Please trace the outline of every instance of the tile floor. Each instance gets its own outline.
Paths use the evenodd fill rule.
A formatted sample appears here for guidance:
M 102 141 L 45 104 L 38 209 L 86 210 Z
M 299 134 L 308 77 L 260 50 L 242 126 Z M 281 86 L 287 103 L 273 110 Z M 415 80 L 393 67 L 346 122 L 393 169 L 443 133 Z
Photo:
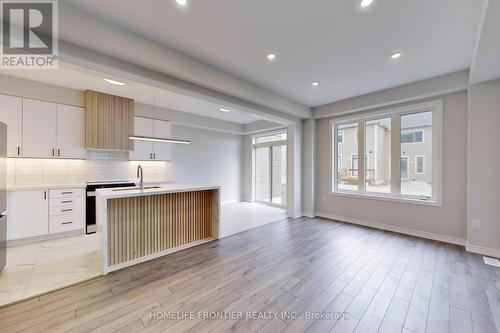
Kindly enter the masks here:
M 84 235 L 40 242 L 27 245 L 9 247 L 7 251 L 7 265 L 0 275 L 0 306 L 38 295 L 102 275 L 102 271 L 99 234 Z M 221 217 L 221 238 L 243 231 L 287 218 L 286 210 L 257 203 L 238 202 L 223 205 Z
M 0 306 L 22 299 L 45 293 L 45 292 L 73 284 L 101 275 L 101 260 L 99 239 L 97 234 L 83 235 L 34 243 L 32 244 L 9 247 L 7 251 L 7 265 L 0 274 Z

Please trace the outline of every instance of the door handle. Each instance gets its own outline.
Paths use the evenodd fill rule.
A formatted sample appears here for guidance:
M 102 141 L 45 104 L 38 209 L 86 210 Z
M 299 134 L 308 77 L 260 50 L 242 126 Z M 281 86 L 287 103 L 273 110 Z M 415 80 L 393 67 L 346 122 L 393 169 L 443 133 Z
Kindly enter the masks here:
M 70 203 L 74 202 L 71 200 L 67 200 L 69 201 L 63 201 L 60 203 Z
M 20 156 L 20 148 L 18 145 L 17 150 L 17 155 Z
M 55 150 L 53 147 L 52 152 L 52 156 L 55 156 Z
M 72 209 L 65 209 L 61 210 L 61 212 L 69 212 L 74 210 Z
M 47 197 L 47 191 L 44 191 L 44 198 L 46 201 Z
M 60 223 L 63 225 L 71 224 L 74 222 L 62 222 L 64 223 Z
M 58 156 L 61 156 L 61 151 L 58 147 Z

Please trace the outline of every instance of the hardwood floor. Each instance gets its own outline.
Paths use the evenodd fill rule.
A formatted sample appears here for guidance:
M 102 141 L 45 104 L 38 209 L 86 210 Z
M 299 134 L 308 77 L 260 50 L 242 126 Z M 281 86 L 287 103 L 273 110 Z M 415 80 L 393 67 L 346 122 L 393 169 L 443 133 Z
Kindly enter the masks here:
M 320 219 L 303 218 L 295 220 L 286 220 L 254 229 L 129 268 L 71 287 L 0 309 L 0 332 L 247 332 L 497 332 L 500 328 L 500 270 L 484 264 L 481 256 L 467 253 L 460 247 L 362 227 Z M 259 318 L 249 320 L 244 316 L 261 314 Z M 205 319 L 210 315 L 219 315 L 215 318 Z

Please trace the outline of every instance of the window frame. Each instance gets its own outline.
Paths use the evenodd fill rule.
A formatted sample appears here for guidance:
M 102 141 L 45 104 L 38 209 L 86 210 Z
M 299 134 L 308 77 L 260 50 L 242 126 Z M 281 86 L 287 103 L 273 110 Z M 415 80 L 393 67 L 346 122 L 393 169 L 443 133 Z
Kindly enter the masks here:
M 443 133 L 443 100 L 438 100 L 431 101 L 392 108 L 337 117 L 330 120 L 329 161 L 330 170 L 329 174 L 330 180 L 330 195 L 353 197 L 361 197 L 381 200 L 412 203 L 426 205 L 442 207 L 442 185 Z M 337 160 L 331 157 L 338 155 L 337 128 L 342 125 L 357 122 L 358 136 L 358 156 L 365 154 L 365 123 L 371 120 L 384 117 L 391 118 L 391 157 L 396 156 L 391 161 L 391 193 L 375 193 L 366 191 L 365 176 L 365 161 L 358 158 L 358 190 L 338 189 Z M 432 197 L 428 198 L 401 194 L 400 162 L 401 154 L 401 116 L 420 112 L 432 111 L 432 162 Z M 408 159 L 408 169 L 411 167 Z

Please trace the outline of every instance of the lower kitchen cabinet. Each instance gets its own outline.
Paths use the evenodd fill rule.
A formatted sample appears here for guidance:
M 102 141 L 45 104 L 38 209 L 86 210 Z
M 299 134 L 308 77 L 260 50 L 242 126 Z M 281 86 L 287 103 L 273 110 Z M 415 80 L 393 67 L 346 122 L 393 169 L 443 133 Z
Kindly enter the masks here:
M 48 221 L 49 215 L 48 194 L 48 190 L 31 190 L 29 191 L 14 191 L 8 193 L 8 217 L 7 228 L 8 240 L 20 239 L 46 235 L 49 233 Z
M 12 191 L 8 193 L 8 222 L 7 226 L 8 236 L 8 240 L 15 240 L 36 237 L 70 231 L 84 230 L 84 191 L 80 188 L 67 188 L 67 189 Z

